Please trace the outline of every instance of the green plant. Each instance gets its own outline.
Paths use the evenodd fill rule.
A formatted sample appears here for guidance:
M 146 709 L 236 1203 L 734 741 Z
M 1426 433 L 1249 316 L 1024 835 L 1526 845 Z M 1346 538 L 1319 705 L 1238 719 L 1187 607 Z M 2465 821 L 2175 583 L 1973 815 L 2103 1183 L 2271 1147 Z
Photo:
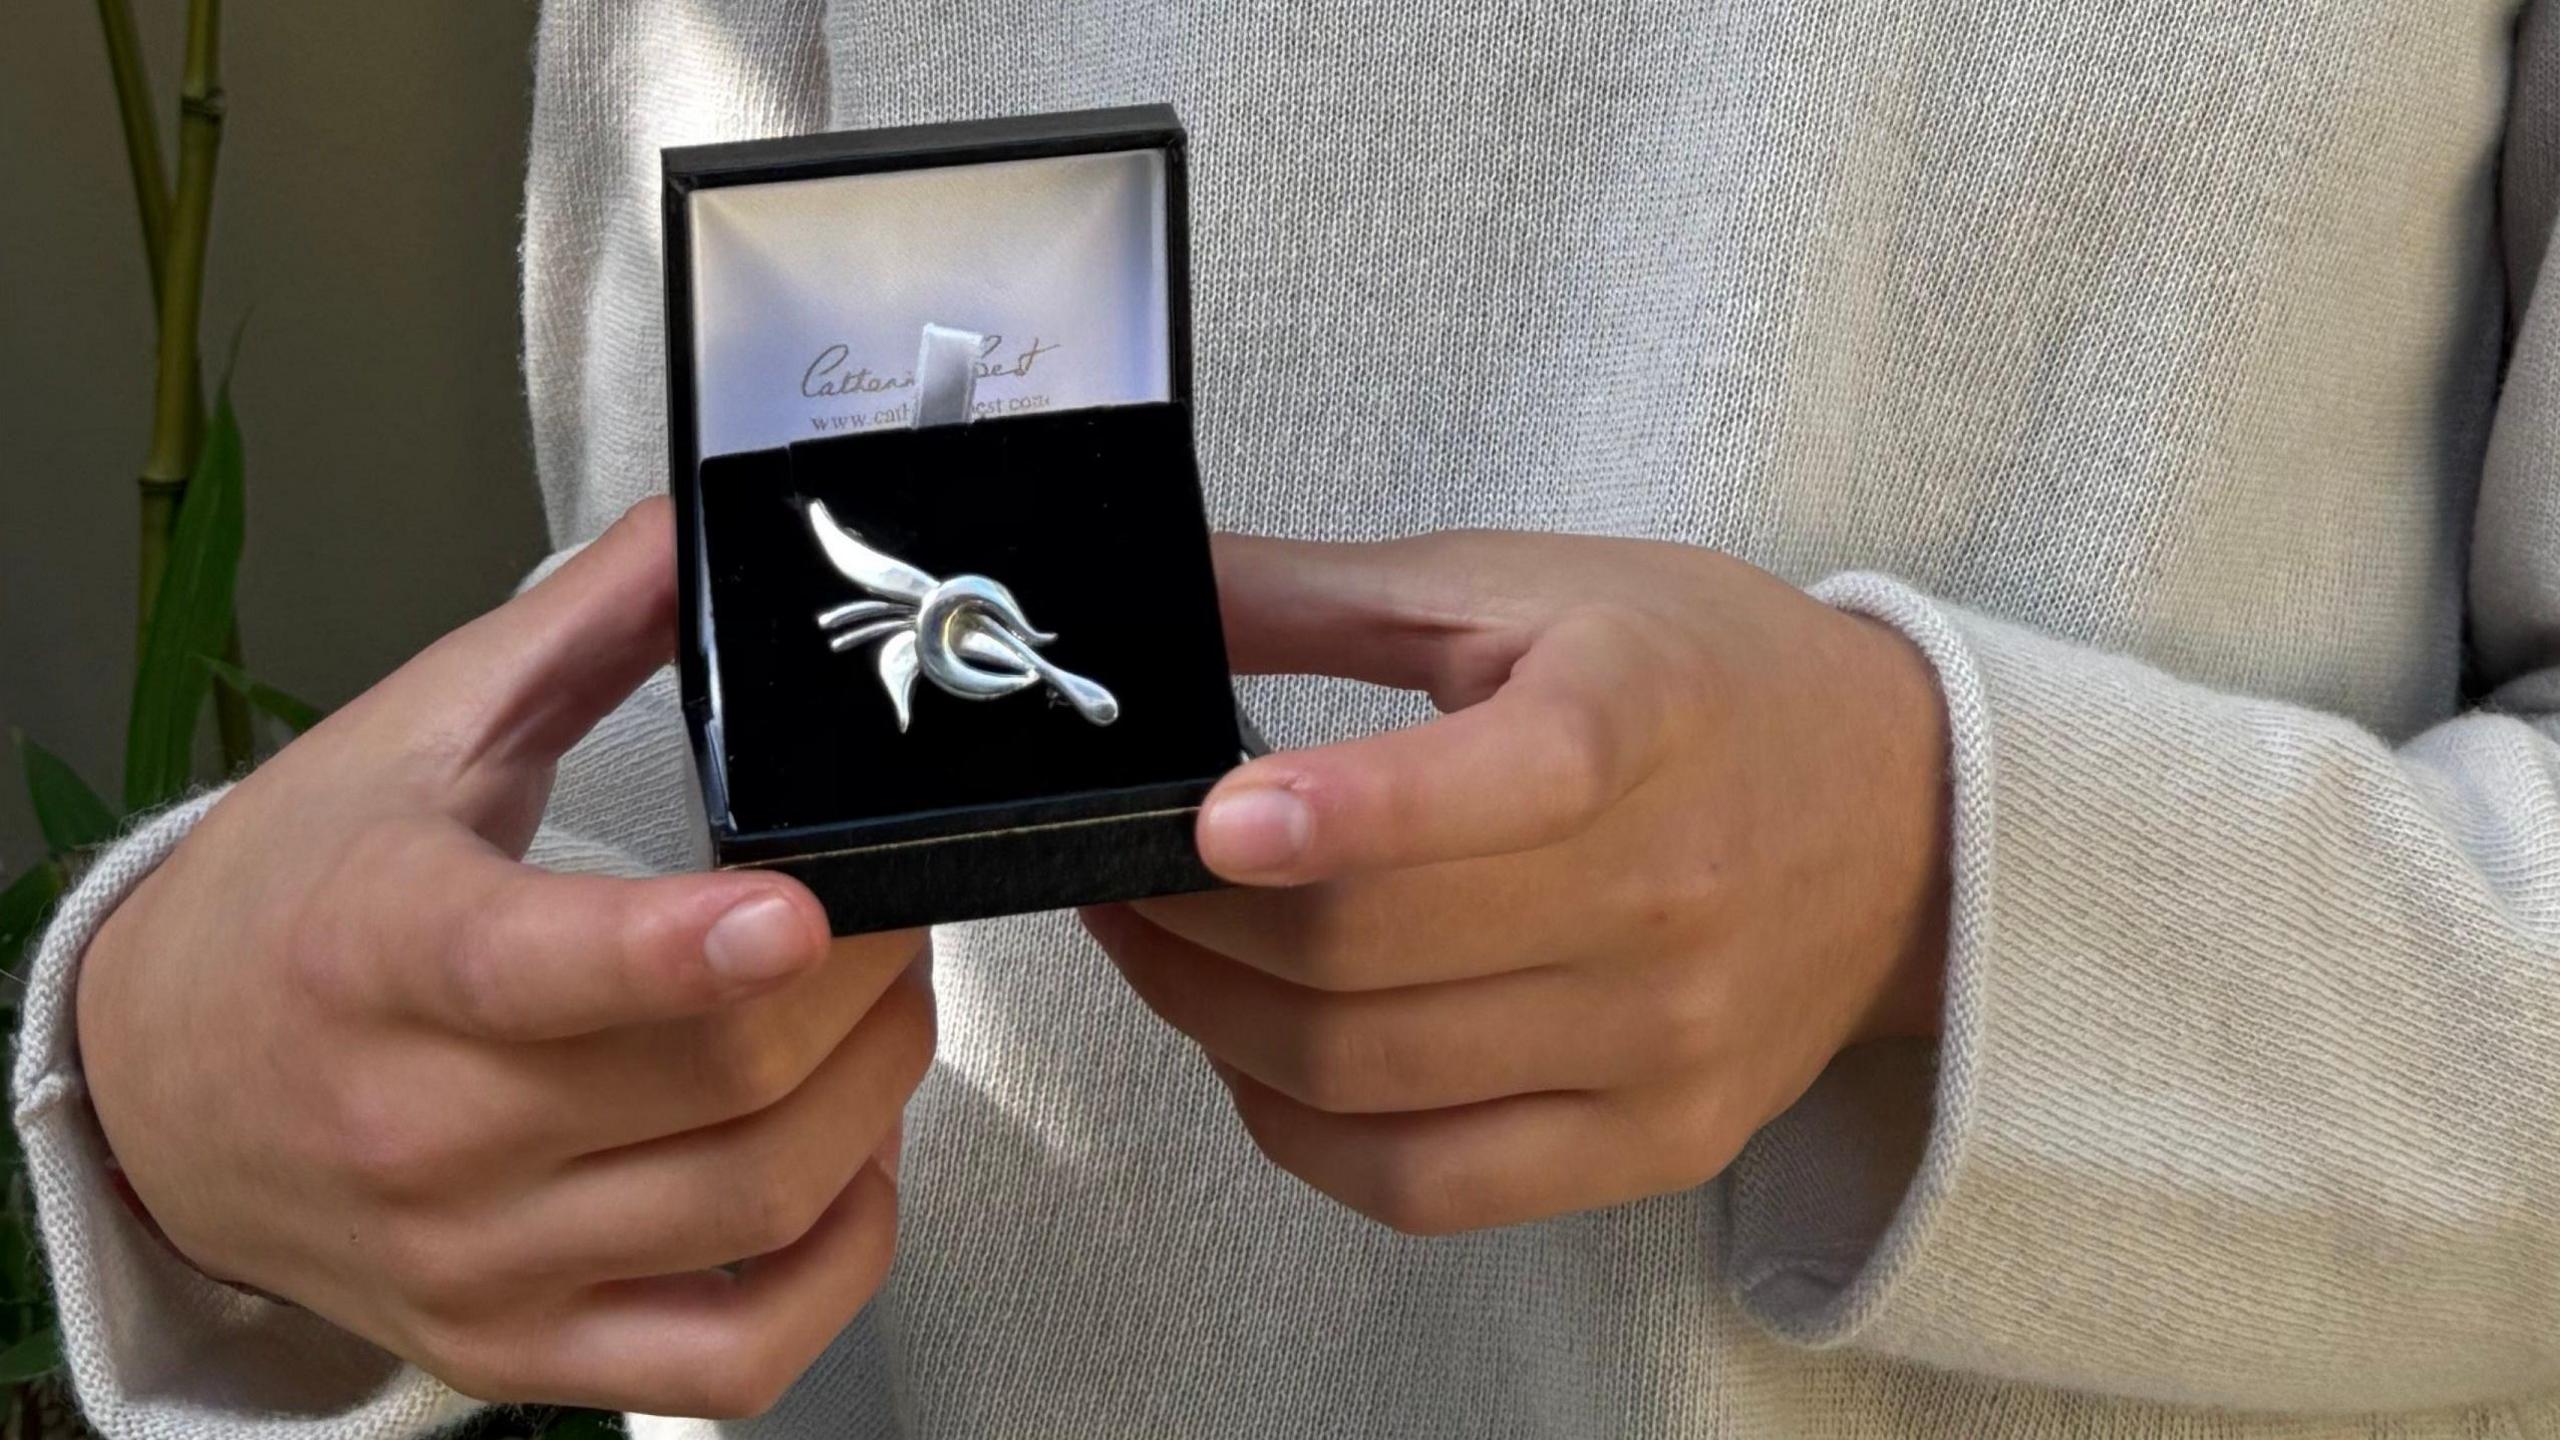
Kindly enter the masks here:
M 137 659 L 133 670 L 121 802 L 112 806 L 65 761 L 23 735 L 12 735 L 46 855 L 0 888 L 0 962 L 14 961 L 0 990 L 0 1025 L 14 1033 L 27 963 L 53 909 L 89 857 L 137 818 L 178 799 L 206 776 L 197 745 L 205 711 L 213 710 L 218 776 L 237 775 L 259 761 L 258 715 L 289 736 L 319 721 L 322 710 L 257 680 L 244 668 L 233 595 L 246 533 L 244 449 L 228 389 L 236 335 L 211 407 L 205 403 L 199 337 L 216 165 L 221 146 L 225 100 L 220 82 L 221 0 L 188 0 L 174 185 L 164 166 L 157 118 L 129 0 L 97 0 L 157 317 L 152 426 L 138 481 Z M 0 1150 L 0 1440 L 45 1440 L 90 1434 L 68 1403 L 55 1315 L 37 1246 L 22 1152 L 10 1127 Z M 539 1410 L 495 1413 L 473 1428 L 476 1436 L 575 1440 L 621 1433 L 618 1421 L 587 1412 Z

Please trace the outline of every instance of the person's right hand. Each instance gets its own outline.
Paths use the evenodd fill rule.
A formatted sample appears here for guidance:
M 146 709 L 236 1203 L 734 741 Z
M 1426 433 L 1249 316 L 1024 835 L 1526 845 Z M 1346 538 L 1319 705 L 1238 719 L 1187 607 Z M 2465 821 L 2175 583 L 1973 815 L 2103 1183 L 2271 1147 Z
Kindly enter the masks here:
M 794 881 L 747 871 L 629 880 L 547 873 L 519 862 L 543 810 L 556 757 L 672 653 L 675 605 L 670 509 L 652 500 L 518 599 L 446 637 L 238 784 L 118 910 L 88 949 L 78 984 L 78 1039 L 98 1118 L 135 1192 L 177 1250 L 205 1273 L 304 1305 L 476 1397 L 718 1417 L 763 1411 L 878 1289 L 893 1247 L 895 1126 L 931 1058 L 934 1023 L 919 931 L 830 943 L 821 907 Z

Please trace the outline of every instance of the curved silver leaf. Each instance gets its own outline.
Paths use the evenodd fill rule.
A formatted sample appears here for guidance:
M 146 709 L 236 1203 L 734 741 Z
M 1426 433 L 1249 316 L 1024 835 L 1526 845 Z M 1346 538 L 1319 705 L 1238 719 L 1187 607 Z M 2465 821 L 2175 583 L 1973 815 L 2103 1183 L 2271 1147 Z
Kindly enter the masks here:
M 910 622 L 907 616 L 897 616 L 860 625 L 834 637 L 829 641 L 830 649 L 838 653 L 846 652 L 866 642 L 908 629 Z
M 919 669 L 916 638 L 912 629 L 902 629 L 882 644 L 877 657 L 878 672 L 893 704 L 900 732 L 907 732 L 910 723 L 912 694 Z
M 913 607 L 904 603 L 884 600 L 862 600 L 839 605 L 821 613 L 817 618 L 817 623 L 821 629 L 831 630 L 856 621 L 891 615 L 912 617 Z
M 814 533 L 830 564 L 843 576 L 876 597 L 919 604 L 934 587 L 937 581 L 925 572 L 870 547 L 860 536 L 837 522 L 822 500 L 811 500 L 807 512 Z

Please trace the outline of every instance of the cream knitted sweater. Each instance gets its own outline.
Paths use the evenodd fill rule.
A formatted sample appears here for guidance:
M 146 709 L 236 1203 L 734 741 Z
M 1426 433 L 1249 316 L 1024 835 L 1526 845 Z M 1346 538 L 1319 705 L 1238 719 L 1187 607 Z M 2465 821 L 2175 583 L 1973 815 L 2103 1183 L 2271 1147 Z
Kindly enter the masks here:
M 1444 1241 L 1405 1240 L 1333 1207 L 1256 1158 L 1188 1044 L 1155 1025 L 1063 918 L 962 926 L 941 936 L 942 1057 L 911 1115 L 900 1258 L 885 1293 L 754 1436 L 2560 1436 L 2560 1233 L 2560 291 L 2539 288 L 2560 174 L 2560 33 L 2522 0 L 1598 0 L 1228 0 L 553 0 L 542 20 L 523 271 L 528 379 L 551 530 L 574 545 L 664 480 L 654 154 L 674 142 L 1169 98 L 1194 130 L 1201 445 L 1213 515 L 1227 527 L 1366 538 L 1455 525 L 1596 530 L 1725 547 L 1898 624 L 1937 662 L 1953 721 L 1958 857 L 1944 1042 L 1850 1054 L 1715 1185 L 1612 1211 Z M 65 1001 L 84 938 L 196 811 L 129 839 L 64 908 L 35 974 L 14 1089 L 83 1400 L 113 1436 L 403 1436 L 462 1408 L 429 1380 L 293 1311 L 201 1283 L 136 1232 L 102 1184 Z M 679 729 L 663 682 L 626 707 L 567 764 L 537 856 L 562 866 L 680 867 L 699 855 Z M 1415 701 L 1346 686 L 1276 683 L 1250 695 L 1275 739 L 1299 743 L 1412 719 Z

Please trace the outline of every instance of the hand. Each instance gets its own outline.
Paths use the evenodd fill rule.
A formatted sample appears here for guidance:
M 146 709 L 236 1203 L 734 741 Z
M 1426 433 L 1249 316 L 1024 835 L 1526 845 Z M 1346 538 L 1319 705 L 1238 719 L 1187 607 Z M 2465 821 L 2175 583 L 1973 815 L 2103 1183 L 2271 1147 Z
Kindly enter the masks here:
M 79 1039 L 99 1121 L 133 1188 L 174 1247 L 204 1272 L 300 1303 L 478 1397 L 721 1417 L 762 1411 L 833 1339 L 883 1279 L 895 1233 L 889 1150 L 903 1103 L 929 1063 L 934 1031 L 918 932 L 830 943 L 820 906 L 794 881 L 749 871 L 628 880 L 552 874 L 522 865 L 560 753 L 672 653 L 675 597 L 670 507 L 653 500 L 519 599 L 449 635 L 240 783 L 115 913 L 86 954 L 77 995 Z
M 1927 661 L 1893 630 L 1825 607 L 1775 578 L 1717 553 L 1662 543 L 1466 533 L 1369 546 L 1223 539 L 1218 560 L 1231 648 L 1239 669 L 1328 674 L 1428 692 L 1446 715 L 1416 728 L 1257 760 L 1228 775 L 1206 802 L 1197 837 L 1209 865 L 1247 888 L 1091 910 L 1086 919 L 1144 1002 L 1205 1048 L 1260 1149 L 1319 1190 L 1402 1231 L 1434 1233 L 1510 1223 L 1683 1189 L 1709 1180 L 1845 1046 L 1866 1037 L 1935 1031 L 1945 907 L 1944 712 Z

